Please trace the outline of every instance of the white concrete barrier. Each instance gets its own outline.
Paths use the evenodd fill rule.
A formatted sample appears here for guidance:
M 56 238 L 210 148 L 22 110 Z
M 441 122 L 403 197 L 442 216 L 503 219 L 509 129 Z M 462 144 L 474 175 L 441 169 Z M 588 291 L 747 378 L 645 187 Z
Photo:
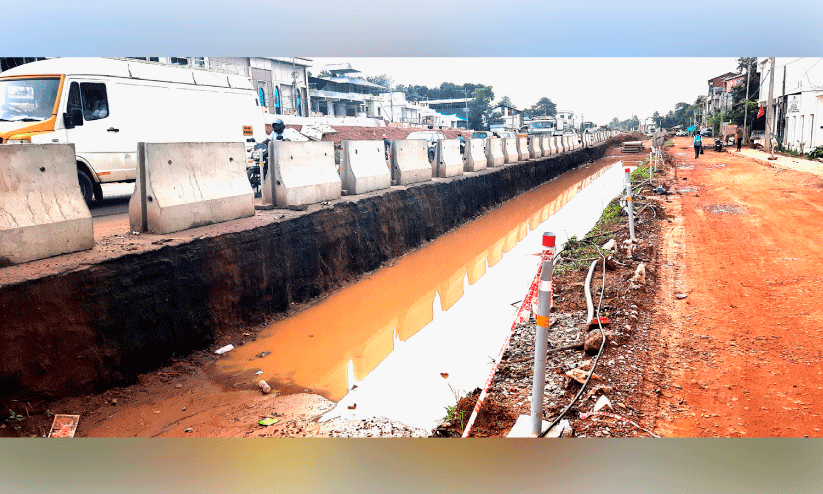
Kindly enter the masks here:
M 341 195 L 341 181 L 335 165 L 334 143 L 329 141 L 307 142 L 281 141 L 271 141 L 269 145 L 269 169 L 264 178 L 261 170 L 263 202 L 281 208 L 312 204 L 339 199 Z
M 464 167 L 464 171 L 471 172 L 481 171 L 487 167 L 487 161 L 485 149 L 485 139 L 467 139 L 466 149 L 464 155 L 465 160 Z
M 564 153 L 568 151 L 566 147 L 565 139 L 561 136 L 555 136 L 555 142 L 559 153 Z
M 0 267 L 93 248 L 94 243 L 91 214 L 82 197 L 78 181 L 74 144 L 0 144 Z
M 165 143 L 149 143 L 139 142 L 137 151 L 138 163 L 135 190 L 129 202 L 129 220 L 132 231 L 146 231 L 160 234 L 173 232 L 254 215 L 254 195 L 247 176 L 244 143 L 214 142 Z
M 530 153 L 528 145 L 528 136 L 517 136 L 517 143 L 518 161 L 528 161 L 530 158 Z
M 460 151 L 459 140 L 455 139 L 437 140 L 437 144 L 433 166 L 433 175 L 441 178 L 445 178 L 462 175 L 464 170 L 464 164 Z
M 516 163 L 519 159 L 519 155 L 517 149 L 517 138 L 503 138 L 503 151 L 505 159 L 506 164 Z
M 391 173 L 386 163 L 385 154 L 385 147 L 382 140 L 343 140 L 340 164 L 340 176 L 343 189 L 347 190 L 349 194 L 361 194 L 389 188 L 391 184 Z
M 487 167 L 493 167 L 505 165 L 504 144 L 503 139 L 492 137 L 486 139 L 486 151 Z
M 428 145 L 426 140 L 416 139 L 404 140 L 393 140 L 391 148 L 392 178 L 398 185 L 402 185 L 430 181 L 432 177 L 432 166 L 428 159 Z
M 549 151 L 552 154 L 556 154 L 558 153 L 557 146 L 557 142 L 554 136 L 547 136 L 543 138 L 548 141 Z
M 540 144 L 540 136 L 530 136 L 528 145 L 529 155 L 529 159 L 538 159 L 542 157 L 542 150 Z

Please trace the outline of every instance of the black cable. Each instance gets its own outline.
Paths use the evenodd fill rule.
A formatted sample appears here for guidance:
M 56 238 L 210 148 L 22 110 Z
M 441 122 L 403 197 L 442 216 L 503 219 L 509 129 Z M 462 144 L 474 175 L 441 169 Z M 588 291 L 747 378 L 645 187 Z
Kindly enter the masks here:
M 599 300 L 596 314 L 599 328 L 601 335 L 601 346 L 586 379 L 578 393 L 562 412 L 559 415 L 542 433 L 538 435 L 538 438 L 543 438 L 556 425 L 560 422 L 565 415 L 577 401 L 582 394 L 594 373 L 596 366 L 605 346 L 606 339 L 600 318 L 599 316 L 605 287 L 605 258 L 599 248 L 595 246 L 603 261 L 602 282 Z M 586 324 L 590 323 L 587 320 Z

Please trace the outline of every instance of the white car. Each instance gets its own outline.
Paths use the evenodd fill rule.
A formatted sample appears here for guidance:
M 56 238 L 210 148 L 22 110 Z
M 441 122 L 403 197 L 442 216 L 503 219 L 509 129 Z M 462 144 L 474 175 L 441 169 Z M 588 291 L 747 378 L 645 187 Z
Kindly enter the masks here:
M 406 139 L 423 139 L 427 140 L 428 152 L 428 160 L 433 162 L 435 154 L 435 148 L 437 140 L 444 140 L 448 138 L 445 133 L 437 131 L 415 131 L 407 135 Z

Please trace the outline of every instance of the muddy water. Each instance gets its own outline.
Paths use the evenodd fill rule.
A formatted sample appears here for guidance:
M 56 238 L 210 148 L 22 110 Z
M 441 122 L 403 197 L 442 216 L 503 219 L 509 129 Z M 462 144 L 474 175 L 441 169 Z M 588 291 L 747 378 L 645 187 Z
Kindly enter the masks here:
M 551 225 L 561 241 L 572 235 L 585 233 L 595 222 L 606 203 L 620 191 L 622 171 L 612 167 L 613 159 L 578 169 L 506 203 L 482 217 L 397 260 L 393 266 L 383 268 L 301 312 L 265 328 L 256 339 L 231 352 L 218 362 L 218 371 L 237 380 L 257 381 L 262 378 L 281 389 L 308 389 L 340 403 L 335 413 L 353 418 L 381 415 L 404 421 L 409 425 L 430 428 L 443 413 L 443 405 L 454 402 L 454 393 L 462 393 L 483 382 L 510 325 L 515 303 L 522 297 L 535 271 L 543 226 Z M 594 195 L 587 190 L 589 211 L 583 215 L 581 204 L 561 223 L 549 220 L 578 194 L 595 182 L 612 186 L 598 187 Z M 520 241 L 523 252 L 512 253 Z

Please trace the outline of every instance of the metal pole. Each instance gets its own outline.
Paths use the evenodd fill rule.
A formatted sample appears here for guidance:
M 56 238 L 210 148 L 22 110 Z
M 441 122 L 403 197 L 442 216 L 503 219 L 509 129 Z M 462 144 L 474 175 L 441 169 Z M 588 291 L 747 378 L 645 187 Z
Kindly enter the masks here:
M 773 110 L 774 75 L 775 65 L 775 58 L 770 56 L 770 82 L 766 118 L 767 118 L 766 133 L 767 142 L 770 150 L 770 155 L 768 159 L 775 160 L 774 151 L 772 143 L 774 119 Z
M 553 262 L 555 251 L 555 233 L 547 232 L 542 236 L 543 252 L 543 261 L 538 290 L 538 302 L 536 331 L 535 338 L 533 380 L 531 410 L 531 433 L 536 436 L 541 433 L 542 424 L 544 389 L 546 380 L 545 375 L 547 355 L 548 330 L 552 300 L 552 282 Z
M 630 239 L 635 240 L 634 216 L 633 213 L 633 201 L 631 185 L 630 170 L 629 168 L 625 168 L 626 196 L 627 204 L 629 221 Z

